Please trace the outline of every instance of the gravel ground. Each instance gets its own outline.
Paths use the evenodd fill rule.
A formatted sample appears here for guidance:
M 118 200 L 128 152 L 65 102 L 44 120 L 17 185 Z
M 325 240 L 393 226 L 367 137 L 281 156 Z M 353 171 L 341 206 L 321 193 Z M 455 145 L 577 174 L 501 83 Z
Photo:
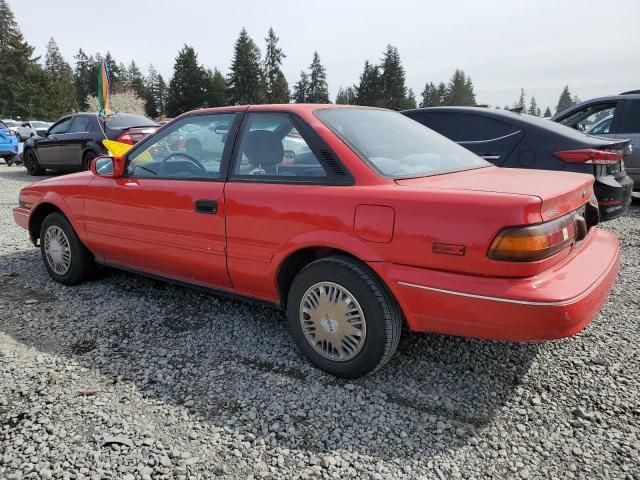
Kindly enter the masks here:
M 55 283 L 48 278 L 36 249 L 29 244 L 26 233 L 13 224 L 11 213 L 20 187 L 31 181 L 22 168 L 0 168 L 0 478 L 115 478 L 128 480 L 158 478 L 356 478 L 379 479 L 424 478 L 527 478 L 640 479 L 640 365 L 639 354 L 640 202 L 637 198 L 629 214 L 604 226 L 622 238 L 623 250 L 622 269 L 610 301 L 591 326 L 573 339 L 539 344 L 511 344 L 432 335 L 403 335 L 398 353 L 386 367 L 372 376 L 348 383 L 316 371 L 300 356 L 289 336 L 283 315 L 267 308 L 229 300 L 116 271 L 105 271 L 99 279 L 71 289 Z

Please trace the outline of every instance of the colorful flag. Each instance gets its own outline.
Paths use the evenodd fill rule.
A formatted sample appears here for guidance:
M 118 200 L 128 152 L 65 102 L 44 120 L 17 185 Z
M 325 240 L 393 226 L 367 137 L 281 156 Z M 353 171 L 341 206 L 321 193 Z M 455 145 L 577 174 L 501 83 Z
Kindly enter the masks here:
M 101 62 L 98 74 L 98 99 L 100 107 L 99 116 L 104 117 L 111 115 L 109 104 L 110 84 L 110 80 L 108 67 L 104 59 Z

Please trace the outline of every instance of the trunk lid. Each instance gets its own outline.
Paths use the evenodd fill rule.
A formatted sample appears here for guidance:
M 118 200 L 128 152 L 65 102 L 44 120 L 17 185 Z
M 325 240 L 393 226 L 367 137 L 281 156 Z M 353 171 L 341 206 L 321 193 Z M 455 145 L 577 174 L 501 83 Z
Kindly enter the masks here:
M 593 196 L 593 187 L 594 177 L 590 175 L 564 172 L 488 167 L 484 168 L 427 177 L 407 179 L 399 179 L 395 181 L 400 186 L 427 190 L 436 189 L 480 191 L 514 195 L 523 195 L 537 197 L 542 201 L 541 210 L 542 221 L 547 221 L 570 212 L 584 205 Z

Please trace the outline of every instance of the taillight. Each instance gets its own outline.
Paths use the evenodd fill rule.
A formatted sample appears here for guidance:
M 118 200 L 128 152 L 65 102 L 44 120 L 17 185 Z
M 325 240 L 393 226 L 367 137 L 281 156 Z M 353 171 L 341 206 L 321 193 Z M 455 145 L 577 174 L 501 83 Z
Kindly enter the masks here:
M 11 129 L 9 129 L 8 132 L 9 135 L 16 135 L 16 131 Z
M 554 156 L 567 163 L 578 164 L 592 164 L 607 165 L 616 164 L 622 160 L 624 156 L 624 152 L 620 150 L 611 150 L 611 151 L 595 149 L 579 149 L 575 150 L 570 150 L 555 152 Z
M 492 243 L 488 253 L 489 257 L 495 260 L 523 262 L 541 260 L 549 257 L 559 252 L 572 243 L 576 239 L 575 212 L 551 221 L 531 226 L 505 228 L 499 233 Z
M 130 132 L 123 132 L 116 140 L 116 141 L 127 144 L 134 145 L 134 141 L 129 133 Z

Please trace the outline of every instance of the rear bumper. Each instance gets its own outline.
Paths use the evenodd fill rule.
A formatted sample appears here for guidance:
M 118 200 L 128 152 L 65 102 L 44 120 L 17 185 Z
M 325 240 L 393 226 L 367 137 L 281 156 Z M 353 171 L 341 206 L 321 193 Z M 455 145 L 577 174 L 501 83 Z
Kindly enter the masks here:
M 632 201 L 632 193 L 634 186 L 634 180 L 628 175 L 617 176 L 609 175 L 610 176 L 597 177 L 594 186 L 594 192 L 598 200 L 600 212 L 600 219 L 603 221 L 610 220 L 624 214 L 628 209 Z
M 583 242 L 561 263 L 535 276 L 527 278 L 502 278 L 480 277 L 436 271 L 385 263 L 370 263 L 371 267 L 385 280 L 399 302 L 411 330 L 421 332 L 433 332 L 497 340 L 522 341 L 557 339 L 573 335 L 585 328 L 595 317 L 611 291 L 619 267 L 619 242 L 612 234 L 594 228 Z

